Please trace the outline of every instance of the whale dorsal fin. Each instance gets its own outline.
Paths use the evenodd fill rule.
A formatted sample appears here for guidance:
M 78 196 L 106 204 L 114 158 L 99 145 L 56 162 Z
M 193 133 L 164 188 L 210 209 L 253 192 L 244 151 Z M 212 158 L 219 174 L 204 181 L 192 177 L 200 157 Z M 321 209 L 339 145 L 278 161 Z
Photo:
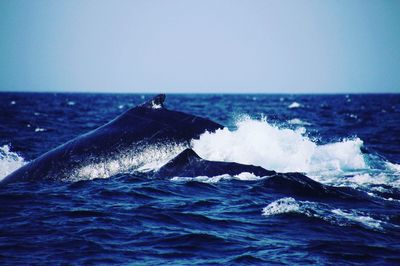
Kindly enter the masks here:
M 166 97 L 165 94 L 160 94 L 154 97 L 150 100 L 140 105 L 140 107 L 150 108 L 153 109 L 157 109 L 164 108 L 164 102 Z
M 201 159 L 197 154 L 196 152 L 189 148 L 187 148 L 174 158 L 167 163 L 166 165 L 170 166 L 171 165 L 183 165 L 191 161 L 196 160 L 201 160 Z

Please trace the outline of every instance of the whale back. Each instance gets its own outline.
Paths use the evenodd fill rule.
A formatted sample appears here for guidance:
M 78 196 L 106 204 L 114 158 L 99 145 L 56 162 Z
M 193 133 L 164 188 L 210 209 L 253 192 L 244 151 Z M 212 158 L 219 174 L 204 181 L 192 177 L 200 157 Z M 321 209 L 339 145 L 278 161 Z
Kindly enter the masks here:
M 112 157 L 119 152 L 129 150 L 142 150 L 149 145 L 160 145 L 163 143 L 168 143 L 188 145 L 191 139 L 196 138 L 207 130 L 211 132 L 223 127 L 221 125 L 210 120 L 181 112 L 169 110 L 164 107 L 165 95 L 161 94 L 142 104 L 128 110 L 108 123 L 94 130 L 84 134 L 68 142 L 63 144 L 39 157 L 7 176 L 3 181 L 11 180 L 15 178 L 24 179 L 57 178 L 65 178 L 71 170 L 88 161 L 95 163 L 105 157 Z
M 165 178 L 178 177 L 189 177 L 206 176 L 211 177 L 226 174 L 233 176 L 246 172 L 262 177 L 274 175 L 277 172 L 268 170 L 258 166 L 248 165 L 231 162 L 222 162 L 205 160 L 198 156 L 193 150 L 188 148 L 182 152 L 162 167 L 155 173 L 155 177 Z

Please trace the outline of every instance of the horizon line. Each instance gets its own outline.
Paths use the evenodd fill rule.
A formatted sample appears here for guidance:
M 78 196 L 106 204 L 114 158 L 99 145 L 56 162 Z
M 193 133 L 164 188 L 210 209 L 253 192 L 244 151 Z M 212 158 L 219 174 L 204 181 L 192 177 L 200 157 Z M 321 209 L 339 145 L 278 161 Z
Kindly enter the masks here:
M 321 92 L 259 92 L 252 91 L 248 92 L 237 92 L 233 91 L 223 92 L 205 92 L 197 91 L 185 92 L 177 91 L 179 92 L 157 91 L 105 91 L 71 90 L 64 90 L 66 91 L 58 90 L 53 91 L 49 90 L 19 90 L 15 91 L 9 90 L 0 90 L 0 93 L 48 93 L 73 94 L 198 94 L 231 95 L 243 95 L 254 94 L 262 95 L 260 94 L 269 95 L 288 95 L 292 94 L 307 95 L 342 95 L 350 94 L 354 95 L 359 94 L 371 94 L 369 95 L 378 94 L 400 94 L 400 90 L 396 92 L 397 91 L 369 92 L 368 91 L 362 92 L 352 92 L 348 91 L 338 92 L 327 92 L 329 91 Z

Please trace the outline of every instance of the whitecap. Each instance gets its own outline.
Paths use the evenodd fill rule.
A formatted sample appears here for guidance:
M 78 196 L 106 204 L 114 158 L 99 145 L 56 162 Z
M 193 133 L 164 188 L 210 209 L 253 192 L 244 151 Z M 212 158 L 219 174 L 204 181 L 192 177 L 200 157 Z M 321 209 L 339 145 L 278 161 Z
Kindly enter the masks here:
M 161 104 L 157 104 L 154 102 L 152 102 L 152 109 L 161 109 L 162 107 L 162 105 Z
M 296 108 L 300 108 L 301 106 L 301 104 L 297 102 L 293 102 L 287 107 L 290 109 Z
M 295 118 L 290 120 L 289 119 L 288 123 L 294 125 L 310 125 L 312 124 L 301 120 L 297 118 Z
M 400 173 L 400 164 L 396 164 L 389 162 L 387 162 L 385 163 L 387 168 L 398 173 L 399 175 Z
M 294 130 L 280 127 L 270 124 L 265 120 L 257 120 L 245 118 L 240 120 L 236 121 L 236 129 L 231 131 L 227 128 L 220 129 L 213 133 L 207 132 L 201 135 L 198 139 L 192 140 L 191 144 L 194 151 L 201 157 L 208 160 L 216 161 L 235 162 L 260 166 L 266 169 L 271 169 L 280 172 L 304 172 L 310 174 L 325 172 L 341 172 L 349 170 L 356 170 L 368 168 L 361 150 L 362 142 L 359 138 L 352 139 L 348 139 L 324 145 L 318 145 L 307 137 L 305 128 Z
M 383 230 L 382 226 L 386 224 L 383 220 L 373 218 L 366 213 L 356 210 L 333 209 L 325 204 L 307 201 L 298 201 L 291 197 L 286 197 L 274 201 L 263 208 L 262 215 L 267 217 L 277 215 L 293 213 L 302 214 L 308 217 L 313 217 L 321 219 L 335 225 L 344 226 L 359 225 L 365 228 L 376 230 Z
M 282 198 L 275 201 L 271 203 L 264 208 L 263 207 L 262 214 L 265 216 L 271 216 L 280 214 L 291 213 L 301 213 L 301 207 L 300 205 L 294 198 L 290 197 L 285 197 L 287 198 Z
M 221 174 L 223 175 L 211 176 L 212 177 L 206 176 L 186 177 L 175 177 L 171 178 L 171 181 L 184 182 L 190 181 L 194 181 L 206 183 L 217 183 L 223 180 L 232 180 L 232 179 L 244 181 L 253 181 L 263 179 L 267 177 L 263 177 L 257 176 L 252 173 L 246 172 L 242 172 L 242 173 L 235 175 Z
M 353 221 L 361 224 L 368 228 L 381 230 L 382 228 L 383 230 L 382 225 L 384 222 L 373 218 L 369 216 L 358 213 L 360 212 L 352 211 L 347 211 L 339 209 L 333 209 L 335 210 L 331 210 L 331 212 L 346 219 L 350 221 Z
M 23 157 L 20 156 L 16 153 L 11 151 L 9 146 L 7 145 L 3 145 L 0 149 L 0 180 L 1 180 L 5 177 L 25 164 L 26 162 Z

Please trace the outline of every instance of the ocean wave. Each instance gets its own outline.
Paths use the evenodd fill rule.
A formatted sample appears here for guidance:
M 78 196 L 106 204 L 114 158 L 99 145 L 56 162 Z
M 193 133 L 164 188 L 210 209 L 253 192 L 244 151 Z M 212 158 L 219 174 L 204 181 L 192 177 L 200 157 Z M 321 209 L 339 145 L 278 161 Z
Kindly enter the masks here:
M 26 164 L 26 162 L 23 157 L 20 156 L 16 153 L 11 151 L 9 146 L 7 145 L 3 145 L 0 149 L 0 181 L 9 174 L 11 173 L 25 164 Z
M 331 208 L 325 204 L 307 201 L 298 201 L 291 197 L 286 197 L 274 201 L 263 208 L 262 215 L 266 216 L 270 216 L 294 213 L 301 214 L 310 217 L 321 219 L 333 224 L 341 226 L 352 226 L 357 225 L 374 230 L 383 230 L 383 226 L 387 223 L 385 221 L 371 217 L 369 214 L 355 210 L 344 210 L 335 208 Z

